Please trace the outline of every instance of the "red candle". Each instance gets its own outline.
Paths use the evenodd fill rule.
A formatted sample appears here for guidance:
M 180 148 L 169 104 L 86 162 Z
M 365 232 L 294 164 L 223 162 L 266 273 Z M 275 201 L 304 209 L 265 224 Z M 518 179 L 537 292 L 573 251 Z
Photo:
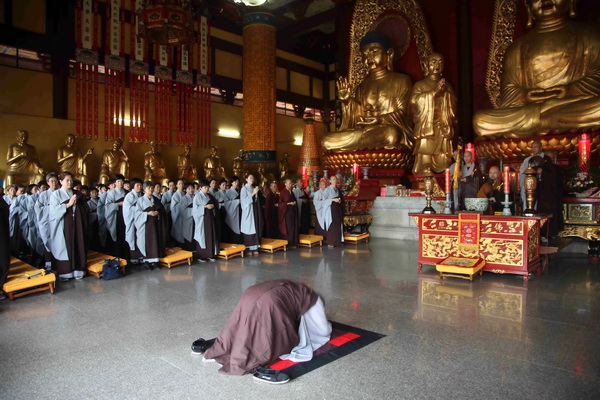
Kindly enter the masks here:
M 308 185 L 308 170 L 306 166 L 302 167 L 302 178 L 304 187 L 307 187 Z
M 504 172 L 503 170 L 504 176 L 504 192 L 506 193 L 510 193 L 510 170 L 509 166 L 504 166 Z
M 359 178 L 359 165 L 356 163 L 354 163 L 352 168 L 356 179 L 358 180 Z
M 585 134 L 582 134 L 578 144 L 579 146 L 579 151 L 580 159 L 582 163 L 587 163 L 589 159 L 589 155 L 591 148 L 591 144 L 587 134 L 583 133 Z
M 447 168 L 445 171 L 445 189 L 446 193 L 449 193 L 451 189 L 451 173 L 450 168 Z
M 472 160 L 475 160 L 475 151 L 473 143 L 467 143 L 465 151 L 470 152 L 472 155 Z

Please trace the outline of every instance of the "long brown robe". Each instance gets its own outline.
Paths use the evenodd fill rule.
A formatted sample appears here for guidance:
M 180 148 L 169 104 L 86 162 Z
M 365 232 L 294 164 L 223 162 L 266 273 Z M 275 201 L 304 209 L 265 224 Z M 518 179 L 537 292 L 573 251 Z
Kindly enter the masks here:
M 298 326 L 301 316 L 309 310 L 316 302 L 318 298 L 318 294 L 304 284 L 283 279 L 263 282 L 249 288 L 243 293 L 241 298 L 212 347 L 205 352 L 204 357 L 208 359 L 214 359 L 222 365 L 218 372 L 234 375 L 242 375 L 263 366 L 267 366 L 277 360 L 279 356 L 287 354 L 299 343 Z
M 278 226 L 279 222 L 278 221 L 278 207 L 274 206 L 277 205 L 279 201 L 279 195 L 270 191 L 266 196 L 264 209 L 265 231 L 265 236 L 272 239 L 280 238 L 280 234 Z
M 165 209 L 160 201 L 155 197 L 154 203 L 151 207 L 147 207 L 143 212 L 156 211 L 160 213 L 156 216 L 152 216 L 148 215 L 145 225 L 145 247 L 146 255 L 142 258 L 149 259 L 162 258 L 166 255 L 165 250 L 167 235 L 167 221 Z M 136 251 L 139 251 L 136 245 Z
M 243 237 L 243 244 L 246 246 L 260 246 L 261 241 L 262 233 L 264 229 L 264 218 L 262 210 L 261 203 L 259 194 L 257 194 L 252 204 L 252 210 L 254 218 L 255 230 L 255 234 L 246 234 L 242 233 Z
M 9 240 L 10 236 L 9 219 L 9 206 L 1 196 L 0 199 L 0 291 L 4 283 L 9 272 L 10 262 L 10 247 Z
M 342 232 L 344 209 L 344 201 L 343 194 L 341 189 L 337 188 L 338 194 L 340 199 L 341 199 L 340 203 L 334 202 L 331 203 L 332 222 L 327 231 L 327 244 L 335 247 L 339 247 L 342 245 L 343 231 Z
M 278 222 L 279 230 L 283 238 L 288 241 L 288 246 L 297 246 L 298 242 L 298 208 L 297 204 L 293 205 L 288 205 L 287 202 L 295 202 L 296 200 L 295 196 L 285 188 L 283 188 L 279 197 L 278 208 L 278 214 L 279 218 Z
M 82 193 L 74 190 L 73 192 L 77 197 L 76 205 L 74 213 L 70 207 L 64 217 L 64 230 L 65 242 L 69 259 L 66 261 L 56 260 L 56 269 L 59 275 L 65 275 L 71 273 L 76 270 L 83 271 L 87 271 L 87 249 L 86 234 L 88 227 L 88 220 L 89 222 L 87 200 Z
M 546 237 L 547 232 L 549 237 L 553 237 L 557 235 L 563 223 L 562 218 L 562 179 L 559 179 L 560 169 L 557 165 L 553 164 L 550 158 L 545 158 L 542 166 L 542 170 L 537 187 L 536 195 L 537 201 L 537 213 L 544 214 L 552 214 L 552 218 L 541 228 L 541 235 Z
M 297 206 L 301 209 L 300 215 L 298 223 L 298 229 L 300 234 L 309 234 L 311 214 L 309 196 L 306 190 L 302 189 L 303 194 L 298 200 Z

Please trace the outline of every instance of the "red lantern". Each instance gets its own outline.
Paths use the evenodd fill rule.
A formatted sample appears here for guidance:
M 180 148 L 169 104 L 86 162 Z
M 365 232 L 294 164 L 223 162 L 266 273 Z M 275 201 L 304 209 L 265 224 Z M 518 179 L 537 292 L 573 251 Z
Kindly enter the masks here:
M 467 143 L 465 151 L 468 152 L 470 152 L 472 156 L 472 160 L 475 160 L 475 149 L 473 143 Z

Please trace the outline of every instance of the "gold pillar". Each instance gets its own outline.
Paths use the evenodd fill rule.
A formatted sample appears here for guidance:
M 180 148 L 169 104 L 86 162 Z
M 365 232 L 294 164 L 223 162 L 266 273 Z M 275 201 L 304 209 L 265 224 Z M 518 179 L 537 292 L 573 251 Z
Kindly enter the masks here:
M 275 130 L 276 100 L 276 38 L 275 17 L 271 14 L 263 12 L 254 12 L 244 15 L 243 42 L 243 134 L 244 158 L 246 162 L 254 163 L 261 162 L 274 166 L 276 161 L 275 154 L 276 149 Z

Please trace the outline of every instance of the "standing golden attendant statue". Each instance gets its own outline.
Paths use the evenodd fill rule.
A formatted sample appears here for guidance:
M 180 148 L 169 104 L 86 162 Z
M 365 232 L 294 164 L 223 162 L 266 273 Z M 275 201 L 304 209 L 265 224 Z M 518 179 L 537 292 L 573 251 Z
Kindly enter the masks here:
M 184 153 L 178 156 L 178 160 L 177 164 L 178 168 L 178 178 L 182 179 L 186 182 L 195 182 L 197 179 L 197 169 L 191 154 L 191 147 L 189 144 L 184 146 Z
M 442 76 L 444 65 L 444 57 L 437 53 L 432 53 L 429 57 L 427 62 L 428 70 L 426 77 L 414 85 L 410 100 L 414 123 L 415 123 L 413 133 L 416 140 L 413 154 L 417 155 L 412 172 L 416 174 L 432 171 L 437 173 L 443 171 L 451 164 L 453 151 L 452 142 L 455 133 L 456 119 L 456 97 L 452 88 Z
M 158 150 L 158 146 L 155 141 L 151 141 L 150 146 L 151 150 L 145 153 L 144 158 L 144 169 L 145 173 L 144 180 L 147 181 L 152 181 L 158 183 L 165 186 L 168 184 L 168 180 L 166 171 L 166 167 L 163 158 L 162 154 Z
M 218 148 L 215 146 L 211 146 L 211 153 L 205 158 L 204 163 L 204 170 L 206 179 L 219 179 L 225 176 L 224 168 L 222 165 L 220 157 L 218 155 Z
M 237 176 L 241 179 L 243 179 L 244 171 L 244 160 L 243 149 L 240 149 L 239 152 L 238 156 L 233 159 L 232 166 L 233 175 Z
M 288 177 L 290 173 L 289 160 L 289 153 L 285 152 L 282 158 L 279 163 L 279 171 L 280 179 L 282 180 L 286 177 Z
M 474 129 L 478 135 L 489 137 L 501 136 L 511 138 L 520 138 L 546 134 L 550 131 L 557 131 L 600 126 L 600 32 L 597 28 L 569 20 L 566 14 L 575 15 L 575 0 L 526 0 L 526 4 L 529 17 L 528 27 L 534 26 L 530 31 L 509 46 L 504 60 L 500 91 L 500 100 L 498 109 L 479 111 L 473 118 Z
M 129 164 L 128 157 L 122 147 L 123 143 L 122 139 L 118 138 L 113 143 L 112 149 L 103 151 L 100 173 L 99 182 L 103 184 L 107 183 L 109 179 L 117 174 L 121 174 L 126 177 L 129 175 Z
M 17 142 L 9 145 L 7 155 L 7 172 L 3 187 L 7 187 L 12 184 L 16 184 L 27 185 L 31 183 L 37 183 L 43 179 L 45 174 L 38 158 L 37 152 L 34 146 L 28 144 L 28 131 L 20 129 L 17 133 Z
M 75 179 L 79 180 L 84 185 L 88 185 L 89 181 L 87 174 L 87 167 L 85 162 L 88 156 L 93 153 L 93 148 L 90 148 L 83 156 L 80 150 L 76 146 L 76 140 L 74 134 L 67 134 L 64 146 L 59 147 L 57 155 L 57 161 L 60 172 L 67 171 L 72 173 Z
M 392 63 L 394 51 L 389 40 L 383 33 L 376 31 L 369 31 L 360 42 L 360 48 L 363 62 L 368 70 L 368 75 L 357 87 L 355 93 L 351 93 L 351 88 L 347 78 L 341 78 L 337 81 L 338 97 L 342 102 L 343 116 L 340 130 L 325 136 L 322 143 L 325 150 L 340 152 L 373 149 L 395 149 L 404 148 L 412 151 L 413 143 L 409 115 L 409 100 L 412 87 L 411 80 L 408 75 L 392 72 Z

